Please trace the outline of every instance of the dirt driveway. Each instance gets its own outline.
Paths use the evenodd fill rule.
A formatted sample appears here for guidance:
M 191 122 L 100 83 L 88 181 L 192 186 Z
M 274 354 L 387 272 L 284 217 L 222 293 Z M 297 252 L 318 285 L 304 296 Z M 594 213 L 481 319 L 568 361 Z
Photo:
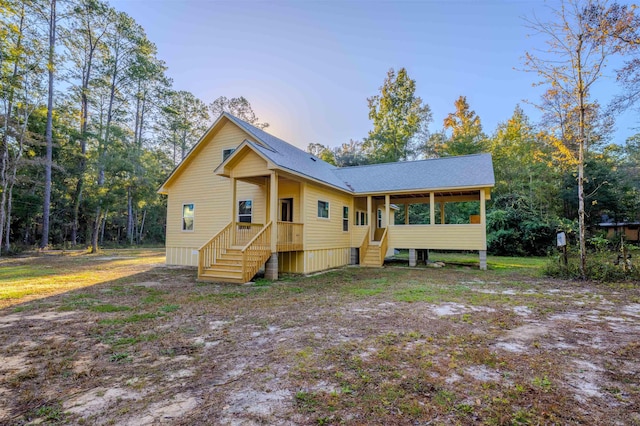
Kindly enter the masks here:
M 156 424 L 412 424 L 640 424 L 640 291 L 637 284 L 615 285 L 550 281 L 519 270 L 479 271 L 465 268 L 415 269 L 394 266 L 381 269 L 347 268 L 306 278 L 291 277 L 275 283 L 262 281 L 241 286 L 195 283 L 195 270 L 138 263 L 120 278 L 1 309 L 0 315 L 0 424 L 36 423 L 145 425 Z M 99 259 L 92 264 L 99 271 Z

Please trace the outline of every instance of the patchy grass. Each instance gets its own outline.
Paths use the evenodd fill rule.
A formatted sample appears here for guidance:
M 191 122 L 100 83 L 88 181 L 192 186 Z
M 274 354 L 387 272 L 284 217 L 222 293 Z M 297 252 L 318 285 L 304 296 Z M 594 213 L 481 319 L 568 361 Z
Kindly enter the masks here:
M 24 257 L 0 259 L 0 309 L 21 302 L 62 293 L 72 290 L 128 277 L 137 272 L 145 272 L 164 261 L 164 250 L 137 250 L 128 252 L 124 255 L 117 256 L 111 251 L 104 251 L 99 254 L 93 255 L 43 255 L 35 257 Z
M 543 260 L 489 257 L 489 272 L 466 266 L 472 255 L 431 253 L 434 259 L 456 264 L 440 269 L 391 266 L 379 269 L 345 268 L 309 277 L 288 276 L 279 281 L 260 280 L 244 286 L 217 283 L 195 284 L 195 269 L 163 267 L 159 252 L 141 251 L 136 255 L 123 251 L 93 257 L 81 254 L 1 260 L 0 278 L 18 290 L 23 283 L 30 291 L 1 298 L 4 308 L 0 312 L 0 423 L 126 424 L 145 418 L 149 423 L 208 424 L 212 419 L 221 424 L 581 424 L 639 424 L 640 382 L 640 290 L 634 284 L 559 281 L 540 277 Z M 4 267 L 10 268 L 19 275 L 8 275 Z

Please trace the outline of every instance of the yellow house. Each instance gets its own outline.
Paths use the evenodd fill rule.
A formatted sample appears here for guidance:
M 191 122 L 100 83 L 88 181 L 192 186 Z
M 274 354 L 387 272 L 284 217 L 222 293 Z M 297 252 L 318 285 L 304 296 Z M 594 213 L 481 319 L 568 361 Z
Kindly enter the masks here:
M 486 269 L 486 245 L 485 204 L 495 183 L 491 155 L 484 154 L 353 167 L 337 168 L 227 113 L 223 113 L 171 174 L 157 192 L 168 195 L 166 242 L 167 264 L 198 266 L 198 280 L 247 283 L 264 265 L 267 279 L 277 279 L 278 272 L 307 273 L 345 265 L 382 266 L 387 252 L 392 249 L 409 249 L 410 265 L 415 265 L 417 250 L 437 249 L 479 251 L 481 269 Z M 457 202 L 474 202 L 478 209 L 462 223 L 450 223 L 445 205 Z M 423 214 L 419 221 L 411 217 L 409 205 L 423 204 Z

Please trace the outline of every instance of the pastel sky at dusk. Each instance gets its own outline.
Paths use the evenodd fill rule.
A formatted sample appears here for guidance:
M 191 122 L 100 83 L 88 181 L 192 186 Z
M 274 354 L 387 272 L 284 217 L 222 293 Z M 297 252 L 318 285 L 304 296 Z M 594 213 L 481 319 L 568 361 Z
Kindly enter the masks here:
M 417 94 L 431 107 L 434 120 L 430 127 L 432 131 L 441 130 L 444 117 L 454 110 L 453 101 L 463 94 L 481 119 L 485 132 L 491 134 L 499 123 L 507 120 L 519 103 L 535 122 L 540 114 L 524 100 L 536 102 L 543 90 L 531 84 L 538 80 L 535 74 L 521 71 L 524 51 L 545 47 L 542 39 L 534 36 L 523 18 L 535 15 L 542 20 L 550 16 L 549 6 L 557 6 L 559 2 L 494 0 L 462 1 L 303 1 L 110 0 L 114 7 L 129 14 L 145 29 L 150 40 L 157 45 L 159 57 L 167 63 L 176 90 L 188 90 L 208 104 L 219 96 L 248 98 L 261 121 L 270 122 L 269 132 L 303 148 L 312 142 L 333 146 L 366 136 L 372 126 L 368 116 L 367 97 L 377 94 L 389 69 L 405 67 L 417 84 Z M 638 125 L 637 114 L 627 113 L 619 119 L 614 141 L 620 143 L 636 132 L 631 128 Z M 594 94 L 602 96 L 605 103 L 618 88 L 612 78 L 604 81 Z

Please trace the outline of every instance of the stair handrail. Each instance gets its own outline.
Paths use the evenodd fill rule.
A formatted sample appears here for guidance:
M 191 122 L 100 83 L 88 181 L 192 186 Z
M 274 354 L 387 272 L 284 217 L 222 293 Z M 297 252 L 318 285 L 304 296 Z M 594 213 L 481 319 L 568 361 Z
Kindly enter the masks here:
M 384 265 L 384 258 L 385 260 L 388 245 L 387 236 L 388 227 L 386 227 L 381 237 L 379 245 L 380 266 Z
M 258 271 L 260 267 L 268 260 L 271 255 L 271 233 L 269 232 L 273 222 L 269 221 L 241 250 L 242 256 L 242 275 L 245 282 L 251 279 Z M 257 246 L 256 242 L 259 242 L 262 249 L 256 249 L 254 254 L 254 245 Z
M 360 245 L 359 254 L 359 263 L 362 265 L 366 256 L 366 253 L 368 249 L 370 240 L 370 226 L 371 225 L 367 226 L 367 230 Z
M 230 232 L 234 222 L 230 222 L 210 239 L 198 249 L 198 276 L 201 276 L 204 271 L 204 268 L 210 267 L 214 262 L 216 257 L 220 253 L 215 253 L 213 249 L 217 240 L 223 240 L 223 245 L 219 248 L 225 249 L 229 248 L 231 244 L 230 238 L 222 239 L 227 234 Z

